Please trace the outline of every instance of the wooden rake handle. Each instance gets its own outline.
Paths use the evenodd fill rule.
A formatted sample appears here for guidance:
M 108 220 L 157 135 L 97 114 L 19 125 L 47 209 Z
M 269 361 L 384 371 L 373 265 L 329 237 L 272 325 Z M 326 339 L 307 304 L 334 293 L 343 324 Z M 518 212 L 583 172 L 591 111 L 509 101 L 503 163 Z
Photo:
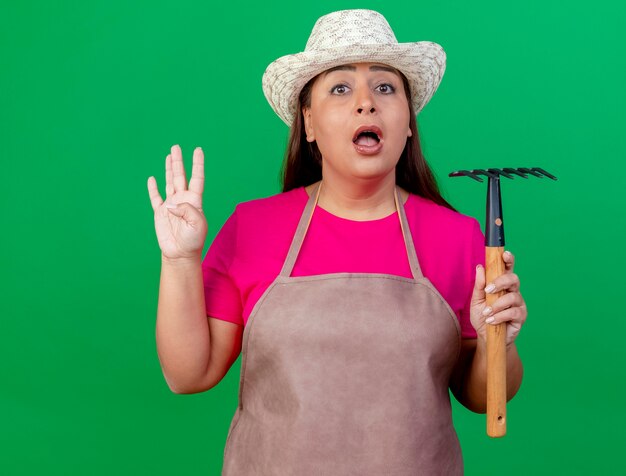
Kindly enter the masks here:
M 503 437 L 506 433 L 506 398 L 507 394 L 506 385 L 506 322 L 495 325 L 487 324 L 487 434 L 491 437 Z M 504 247 L 491 247 L 487 246 L 485 263 L 486 283 L 490 283 L 505 272 L 505 266 L 502 256 L 504 251 Z M 486 304 L 491 307 L 495 301 L 506 292 L 502 291 L 497 293 L 486 293 Z

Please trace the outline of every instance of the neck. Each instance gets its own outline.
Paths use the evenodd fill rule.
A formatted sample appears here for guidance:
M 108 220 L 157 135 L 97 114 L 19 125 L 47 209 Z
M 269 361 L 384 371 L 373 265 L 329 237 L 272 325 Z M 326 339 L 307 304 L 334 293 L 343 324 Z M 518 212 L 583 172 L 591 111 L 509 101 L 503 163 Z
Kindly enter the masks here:
M 335 177 L 324 177 L 318 201 L 319 206 L 332 214 L 340 217 L 358 221 L 373 220 L 385 217 L 397 210 L 394 197 L 395 179 L 395 174 L 391 174 L 382 179 L 353 180 L 342 180 Z

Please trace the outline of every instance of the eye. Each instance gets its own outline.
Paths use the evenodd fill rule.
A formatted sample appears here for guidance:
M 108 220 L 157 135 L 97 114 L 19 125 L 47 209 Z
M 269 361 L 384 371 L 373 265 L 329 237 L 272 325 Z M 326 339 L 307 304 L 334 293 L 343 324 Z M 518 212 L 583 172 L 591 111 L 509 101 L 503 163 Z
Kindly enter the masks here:
M 334 86 L 330 89 L 331 94 L 341 95 L 345 94 L 348 90 L 349 89 L 347 85 L 343 84 L 338 84 Z
M 380 92 L 384 94 L 390 94 L 394 93 L 396 89 L 395 88 L 394 86 L 388 83 L 384 83 L 379 85 L 376 89 Z

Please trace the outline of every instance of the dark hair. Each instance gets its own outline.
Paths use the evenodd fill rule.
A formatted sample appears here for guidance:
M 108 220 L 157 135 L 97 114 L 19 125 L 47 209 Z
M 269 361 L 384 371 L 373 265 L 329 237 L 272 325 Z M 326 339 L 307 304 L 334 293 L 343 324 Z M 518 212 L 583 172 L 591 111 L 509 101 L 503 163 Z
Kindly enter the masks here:
M 316 142 L 307 142 L 302 112 L 302 107 L 310 107 L 312 86 L 317 76 L 304 86 L 299 96 L 294 120 L 291 127 L 289 140 L 281 172 L 283 192 L 302 186 L 306 186 L 322 179 L 322 157 Z M 433 173 L 421 150 L 417 129 L 417 122 L 410 96 L 409 84 L 405 76 L 400 72 L 402 78 L 410 109 L 410 122 L 409 126 L 412 132 L 412 136 L 407 138 L 407 142 L 396 167 L 396 184 L 408 191 L 456 211 L 442 196 Z

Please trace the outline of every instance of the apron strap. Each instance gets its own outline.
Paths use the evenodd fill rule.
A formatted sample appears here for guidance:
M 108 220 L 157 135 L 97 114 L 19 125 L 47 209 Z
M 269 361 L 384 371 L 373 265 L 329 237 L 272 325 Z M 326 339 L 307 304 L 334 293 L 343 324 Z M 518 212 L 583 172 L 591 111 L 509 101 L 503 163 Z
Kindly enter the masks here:
M 313 189 L 301 216 L 286 258 L 279 276 L 286 277 L 290 276 L 312 218 L 314 210 L 318 201 L 322 180 Z M 413 277 L 416 280 L 423 277 L 419 264 L 405 211 L 404 206 L 400 206 L 400 202 L 397 185 L 394 189 L 394 197 L 397 211 L 399 216 L 400 224 Z
M 417 256 L 408 221 L 406 215 L 405 209 L 400 200 L 397 185 L 394 188 L 394 195 L 399 218 L 410 266 L 414 279 L 417 280 L 423 277 Z
M 318 200 L 321 187 L 321 180 L 312 191 L 300 219 L 287 256 L 279 276 L 286 277 L 290 276 L 294 266 L 305 236 L 312 218 L 313 212 Z

